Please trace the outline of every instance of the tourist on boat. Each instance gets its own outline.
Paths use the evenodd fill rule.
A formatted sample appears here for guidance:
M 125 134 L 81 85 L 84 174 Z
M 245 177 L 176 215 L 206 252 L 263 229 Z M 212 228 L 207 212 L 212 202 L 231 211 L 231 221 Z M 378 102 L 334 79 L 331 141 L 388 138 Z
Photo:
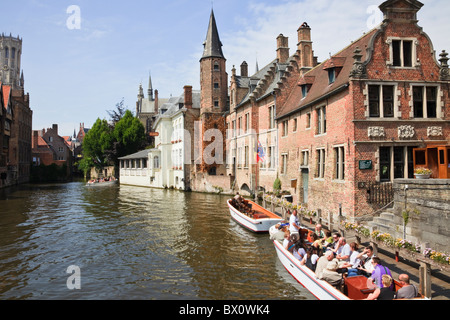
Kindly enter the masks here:
M 396 298 L 396 295 L 394 291 L 390 288 L 393 284 L 393 280 L 391 276 L 384 274 L 381 279 L 383 286 L 382 288 L 377 287 L 373 293 L 369 294 L 369 296 L 365 299 L 363 300 L 392 300 Z
M 322 245 L 323 249 L 331 247 L 333 243 L 333 239 L 331 231 L 327 230 L 325 232 L 326 239 L 322 242 Z
M 346 241 L 345 237 L 340 237 L 338 245 L 338 248 L 336 252 L 336 257 L 339 261 L 343 261 L 347 262 L 350 260 L 351 250 L 350 246 Z
M 291 215 L 289 220 L 290 224 L 290 228 L 289 229 L 291 233 L 299 233 L 301 226 L 299 222 L 298 217 L 297 210 L 293 210 L 292 214 Z
M 398 278 L 400 283 L 404 286 L 398 290 L 397 293 L 396 298 L 399 299 L 412 299 L 417 297 L 418 295 L 418 289 L 414 286 L 415 285 L 410 283 L 410 277 L 406 274 L 400 274 Z
M 389 268 L 381 264 L 381 260 L 379 257 L 375 256 L 372 259 L 373 269 L 374 269 L 370 277 L 379 288 L 383 288 L 382 277 L 382 275 L 387 274 L 392 277 L 391 270 L 390 272 Z
M 239 206 L 240 205 L 242 204 L 244 200 L 242 196 L 238 193 L 240 192 L 237 192 L 234 198 Z
M 342 283 L 343 282 L 343 278 L 342 274 L 337 272 L 339 265 L 338 261 L 334 258 L 333 260 L 329 262 L 324 270 L 323 269 L 322 276 L 322 280 L 326 281 L 331 285 L 335 287 L 339 287 Z
M 318 259 L 316 266 L 315 274 L 318 279 L 322 279 L 323 277 L 323 272 L 329 262 L 330 262 L 334 259 L 334 255 L 332 251 L 326 251 L 325 254 Z
M 337 252 L 337 251 L 339 247 L 339 239 L 341 238 L 341 234 L 337 232 L 334 232 L 332 236 L 333 242 L 329 248 L 336 256 Z
M 357 276 L 359 274 L 359 270 L 357 269 L 360 265 L 361 261 L 358 257 L 359 254 L 358 249 L 358 245 L 355 241 L 350 244 L 351 254 L 349 260 L 349 261 L 344 263 L 341 267 L 346 268 L 348 268 L 348 272 L 347 277 Z
M 310 270 L 314 271 L 316 270 L 317 262 L 319 258 L 318 254 L 317 253 L 317 249 L 313 247 L 309 247 L 306 253 L 301 261 L 301 265 L 306 265 Z
M 314 233 L 318 236 L 319 240 L 325 240 L 326 238 L 326 236 L 323 230 L 322 231 L 322 226 L 321 224 L 317 224 L 315 227 Z
M 289 252 L 293 253 L 294 248 L 296 244 L 299 240 L 299 234 L 297 233 L 291 233 L 290 236 L 287 248 L 286 248 Z
M 289 231 L 290 230 L 286 230 L 284 233 L 283 247 L 287 250 L 289 247 L 290 239 L 290 235 L 291 235 Z
M 300 238 L 295 245 L 293 251 L 293 256 L 299 260 L 301 262 L 306 255 L 306 251 L 304 247 L 303 240 Z
M 276 240 L 280 243 L 283 243 L 285 232 L 288 231 L 287 228 L 280 223 L 276 225 L 276 231 L 272 234 L 270 234 L 270 239 L 272 240 Z
M 364 275 L 368 277 L 370 277 L 370 276 L 374 270 L 374 267 L 372 263 L 372 259 L 374 256 L 373 247 L 369 245 L 357 256 L 361 261 L 361 265 L 362 266 L 358 267 L 359 273 L 360 275 Z

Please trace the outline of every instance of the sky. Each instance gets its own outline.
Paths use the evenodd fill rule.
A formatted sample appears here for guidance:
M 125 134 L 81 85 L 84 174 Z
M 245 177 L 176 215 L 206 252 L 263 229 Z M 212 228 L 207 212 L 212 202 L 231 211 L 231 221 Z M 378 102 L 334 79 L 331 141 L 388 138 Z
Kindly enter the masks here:
M 60 136 L 69 136 L 78 131 L 82 122 L 89 129 L 98 118 L 109 119 L 108 110 L 114 110 L 122 100 L 128 109 L 135 112 L 138 90 L 141 83 L 147 96 L 148 78 L 151 73 L 153 88 L 158 90 L 160 98 L 182 95 L 184 85 L 192 85 L 194 90 L 200 90 L 200 63 L 211 11 L 213 8 L 227 63 L 229 78 L 234 64 L 237 70 L 243 61 L 248 62 L 250 75 L 256 71 L 256 62 L 261 68 L 276 58 L 276 38 L 280 33 L 288 37 L 292 55 L 297 46 L 297 30 L 304 21 L 311 27 L 313 49 L 320 62 L 324 61 L 379 24 L 382 18 L 378 7 L 382 0 L 213 0 L 132 0 L 126 1 L 108 0 L 19 0 L 2 3 L 0 14 L 0 32 L 23 38 L 22 64 L 25 80 L 25 91 L 30 94 L 30 106 L 33 111 L 33 130 L 40 130 L 58 124 Z M 447 18 L 450 8 L 450 0 L 420 0 L 425 5 L 418 13 L 419 24 L 432 40 L 437 57 L 442 50 L 450 51 L 449 24 Z

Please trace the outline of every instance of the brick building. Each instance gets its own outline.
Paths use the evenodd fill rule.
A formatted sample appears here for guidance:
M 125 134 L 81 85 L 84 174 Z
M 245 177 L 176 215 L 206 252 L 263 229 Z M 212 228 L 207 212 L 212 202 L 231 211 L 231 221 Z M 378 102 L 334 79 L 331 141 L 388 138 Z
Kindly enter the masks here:
M 335 215 L 341 214 L 350 217 L 373 213 L 380 208 L 381 203 L 369 199 L 382 185 L 391 183 L 395 178 L 414 178 L 415 148 L 429 149 L 428 162 L 444 163 L 447 167 L 450 154 L 443 146 L 449 145 L 450 137 L 449 77 L 446 52 L 442 53 L 438 62 L 431 40 L 418 25 L 417 14 L 424 4 L 414 0 L 390 0 L 382 3 L 379 8 L 385 16 L 382 24 L 300 77 L 298 84 L 283 104 L 277 104 L 277 120 L 279 133 L 279 172 L 283 186 L 289 186 L 296 202 L 307 203 L 309 208 L 325 214 L 329 212 Z M 434 168 L 434 177 L 438 177 L 438 170 Z
M 33 164 L 37 166 L 41 164 L 48 166 L 48 165 L 55 164 L 61 166 L 66 163 L 68 170 L 72 170 L 73 155 L 70 146 L 66 143 L 65 139 L 58 134 L 58 124 L 53 124 L 52 128 L 44 129 L 37 131 L 33 131 L 32 148 Z
M 30 101 L 29 94 L 25 94 L 24 89 L 24 77 L 21 68 L 22 38 L 2 35 L 0 38 L 0 63 L 1 67 L 0 72 L 0 188 L 12 185 L 28 182 L 30 178 L 31 155 L 32 111 L 29 106 Z
M 278 173 L 279 163 L 278 151 L 279 133 L 276 123 L 277 106 L 283 104 L 298 81 L 299 76 L 312 68 L 317 62 L 313 55 L 311 44 L 311 35 L 309 26 L 305 23 L 298 30 L 298 46 L 294 54 L 290 56 L 288 38 L 280 34 L 276 40 L 276 49 L 277 55 L 274 60 L 251 76 L 248 75 L 248 64 L 244 61 L 241 65 L 240 75 L 235 74 L 237 70 L 233 67 L 230 85 L 230 111 L 226 116 L 227 128 L 227 144 L 228 156 L 227 161 L 228 175 L 232 177 L 234 190 L 246 191 L 248 193 L 254 193 L 260 190 L 271 190 Z M 259 145 L 263 152 L 263 158 L 257 161 L 257 151 Z

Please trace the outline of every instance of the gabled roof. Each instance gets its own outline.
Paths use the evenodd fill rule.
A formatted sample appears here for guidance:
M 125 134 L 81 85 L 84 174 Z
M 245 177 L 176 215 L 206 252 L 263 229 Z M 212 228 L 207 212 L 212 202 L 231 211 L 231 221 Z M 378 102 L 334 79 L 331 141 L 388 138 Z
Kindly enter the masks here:
M 285 104 L 277 107 L 277 119 L 287 116 L 296 111 L 309 106 L 334 93 L 344 89 L 348 86 L 350 78 L 350 74 L 353 67 L 354 60 L 353 55 L 357 46 L 361 51 L 363 63 L 368 57 L 368 48 L 373 37 L 379 29 L 375 28 L 330 58 L 306 73 L 299 79 L 298 86 L 294 87 L 286 101 Z M 329 81 L 328 68 L 342 68 L 339 73 L 334 82 L 330 84 Z M 307 97 L 303 97 L 301 85 L 311 85 Z

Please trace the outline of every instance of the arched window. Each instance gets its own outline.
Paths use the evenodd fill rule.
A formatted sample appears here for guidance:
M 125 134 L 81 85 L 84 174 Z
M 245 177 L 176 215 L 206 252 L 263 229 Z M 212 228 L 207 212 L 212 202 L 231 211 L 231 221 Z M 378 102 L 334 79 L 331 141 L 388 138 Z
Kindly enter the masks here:
M 216 61 L 214 64 L 214 71 L 220 71 L 220 67 L 218 62 Z
M 5 58 L 8 59 L 9 57 L 9 48 L 7 47 L 5 47 Z

